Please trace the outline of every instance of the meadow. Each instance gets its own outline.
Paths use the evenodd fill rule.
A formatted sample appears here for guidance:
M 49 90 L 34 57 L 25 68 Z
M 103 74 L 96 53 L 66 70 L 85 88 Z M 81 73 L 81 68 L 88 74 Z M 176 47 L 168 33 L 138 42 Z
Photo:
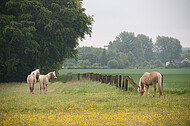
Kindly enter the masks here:
M 34 95 L 30 94 L 28 86 L 26 83 L 4 83 L 0 84 L 0 125 L 72 125 L 142 125 L 190 125 L 190 72 L 187 70 L 162 70 L 160 71 L 164 76 L 164 90 L 163 95 L 160 99 L 157 92 L 155 98 L 151 97 L 146 97 L 144 94 L 141 98 L 136 90 L 132 89 L 126 92 L 108 84 L 104 84 L 83 79 L 79 81 L 75 80 L 64 83 L 60 81 L 52 81 L 48 86 L 48 90 L 47 95 L 43 94 L 40 94 L 38 82 L 35 86 Z M 124 70 L 100 70 L 106 74 L 113 74 L 117 73 L 124 75 L 130 75 L 138 83 L 138 77 L 145 71 L 141 70 L 137 70 L 125 72 Z M 60 76 L 72 72 L 77 74 L 77 70 L 60 70 Z M 79 73 L 84 73 L 88 70 L 78 70 Z M 94 74 L 97 71 L 93 70 Z M 153 91 L 149 92 L 152 94 Z

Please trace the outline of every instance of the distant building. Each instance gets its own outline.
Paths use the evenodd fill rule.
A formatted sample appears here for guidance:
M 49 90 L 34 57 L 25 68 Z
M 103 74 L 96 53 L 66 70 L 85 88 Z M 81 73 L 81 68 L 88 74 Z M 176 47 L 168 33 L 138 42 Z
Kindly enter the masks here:
M 173 65 L 175 65 L 185 62 L 189 62 L 190 64 L 190 57 L 187 57 L 182 60 L 178 59 L 174 59 L 172 62 Z M 171 62 L 166 62 L 166 66 L 168 66 L 170 63 Z
M 173 62 L 174 64 L 178 64 L 181 63 L 181 60 L 177 59 L 174 59 Z
M 181 63 L 185 62 L 189 62 L 190 64 L 190 57 L 186 57 L 188 58 L 184 58 L 181 62 Z

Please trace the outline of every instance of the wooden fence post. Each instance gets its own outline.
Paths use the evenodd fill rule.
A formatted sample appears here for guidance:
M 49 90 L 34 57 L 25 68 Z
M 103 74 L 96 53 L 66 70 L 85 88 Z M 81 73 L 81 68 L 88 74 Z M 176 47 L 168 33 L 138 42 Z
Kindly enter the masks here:
M 82 80 L 84 78 L 84 74 L 82 74 Z
M 96 77 L 95 81 L 98 81 L 98 77 L 99 75 L 100 74 L 96 73 Z
M 80 80 L 80 73 L 78 73 L 78 80 Z
M 97 81 L 101 82 L 101 76 L 103 75 L 99 74 L 99 80 Z
M 105 83 L 105 77 L 106 76 L 102 75 L 102 83 Z
M 87 73 L 87 78 L 89 81 L 90 77 L 90 73 Z
M 123 76 L 123 81 L 122 88 L 124 91 L 125 79 L 127 77 Z
M 162 91 L 163 89 L 163 74 L 162 77 L 162 81 L 161 86 L 162 84 Z
M 125 91 L 129 90 L 128 89 L 128 81 L 125 75 L 123 78 L 123 85 L 122 89 Z
M 138 86 L 130 76 L 127 76 L 127 79 L 135 89 L 138 89 Z
M 118 75 L 116 75 L 115 78 L 115 84 L 118 89 Z
M 92 81 L 95 81 L 95 75 L 96 74 L 92 73 Z
M 90 79 L 92 82 L 92 73 L 90 73 Z
M 109 75 L 109 82 L 111 86 L 112 84 L 112 75 Z
M 105 75 L 105 81 L 107 85 L 108 83 L 108 77 L 109 76 Z
M 119 88 L 121 88 L 121 75 L 119 75 Z
M 111 76 L 111 85 L 113 85 L 115 80 L 115 76 Z
M 96 75 L 98 74 L 94 73 L 93 76 L 93 81 L 96 81 Z
M 102 82 L 102 75 L 100 73 L 99 78 L 99 82 L 103 83 Z

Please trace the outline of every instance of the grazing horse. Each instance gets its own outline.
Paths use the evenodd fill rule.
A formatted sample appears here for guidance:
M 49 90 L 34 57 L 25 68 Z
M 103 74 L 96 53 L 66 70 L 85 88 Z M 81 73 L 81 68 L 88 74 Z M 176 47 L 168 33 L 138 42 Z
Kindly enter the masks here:
M 30 93 L 34 94 L 34 92 L 33 92 L 34 90 L 34 86 L 36 82 L 36 76 L 39 76 L 40 72 L 39 69 L 34 70 L 36 71 L 31 72 L 31 74 L 27 76 L 27 82 L 29 85 Z
M 144 93 L 144 86 L 146 89 L 146 96 L 148 93 L 150 97 L 150 94 L 148 90 L 150 85 L 153 85 L 154 89 L 154 93 L 153 97 L 155 97 L 156 89 L 156 83 L 158 83 L 159 95 L 159 97 L 162 96 L 162 82 L 163 84 L 162 79 L 162 75 L 158 72 L 153 72 L 149 73 L 148 72 L 144 73 L 142 77 L 140 79 L 138 90 L 138 91 L 141 97 Z
M 52 72 L 47 73 L 49 74 L 44 75 L 40 75 L 38 81 L 39 81 L 40 89 L 40 95 L 41 93 L 41 89 L 43 89 L 45 94 L 47 93 L 47 88 L 49 81 L 50 78 L 56 79 L 57 78 L 55 72 L 56 71 Z

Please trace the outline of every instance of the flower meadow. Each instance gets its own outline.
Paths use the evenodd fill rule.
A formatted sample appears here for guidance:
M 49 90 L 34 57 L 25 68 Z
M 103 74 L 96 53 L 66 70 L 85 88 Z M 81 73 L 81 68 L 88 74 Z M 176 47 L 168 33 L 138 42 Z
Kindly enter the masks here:
M 155 98 L 151 97 L 146 97 L 145 95 L 141 97 L 138 95 L 137 91 L 130 91 L 126 92 L 118 89 L 113 86 L 106 84 L 102 84 L 98 82 L 92 82 L 88 80 L 82 80 L 78 81 L 72 81 L 65 83 L 60 82 L 60 81 L 49 84 L 47 94 L 40 94 L 38 82 L 35 86 L 34 95 L 29 93 L 29 89 L 27 83 L 6 83 L 0 84 L 0 125 L 48 125 L 83 125 L 104 125 L 159 125 L 172 125 L 176 126 L 183 125 L 190 125 L 190 97 L 189 92 L 180 95 L 176 94 L 163 94 L 164 96 L 160 98 L 158 96 L 158 91 Z

